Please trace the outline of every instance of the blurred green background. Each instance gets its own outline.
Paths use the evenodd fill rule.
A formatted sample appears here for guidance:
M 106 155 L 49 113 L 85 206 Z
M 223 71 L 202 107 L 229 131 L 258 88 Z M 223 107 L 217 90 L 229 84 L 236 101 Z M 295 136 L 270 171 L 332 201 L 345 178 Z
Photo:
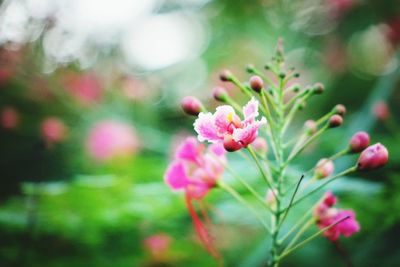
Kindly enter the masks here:
M 326 93 L 313 99 L 297 118 L 293 132 L 308 118 L 318 118 L 339 102 L 348 108 L 344 126 L 327 134 L 293 166 L 293 173 L 298 174 L 314 165 L 322 157 L 330 155 L 346 146 L 347 139 L 357 130 L 369 131 L 373 142 L 382 142 L 390 151 L 390 164 L 379 171 L 354 175 L 331 185 L 331 189 L 340 196 L 339 206 L 354 209 L 362 230 L 351 238 L 342 240 L 341 244 L 356 266 L 400 266 L 400 131 L 399 111 L 400 97 L 400 1 L 392 0 L 145 0 L 118 0 L 110 1 L 80 0 L 0 0 L 0 107 L 1 111 L 0 150 L 1 185 L 0 190 L 0 266 L 39 266 L 43 267 L 82 266 L 217 266 L 197 240 L 181 194 L 172 193 L 162 180 L 173 150 L 183 137 L 194 133 L 192 128 L 193 118 L 185 116 L 178 105 L 184 95 L 196 95 L 211 107 L 217 105 L 211 97 L 212 87 L 221 84 L 217 76 L 221 69 L 228 68 L 243 81 L 249 78 L 244 69 L 248 62 L 260 67 L 272 56 L 278 37 L 283 38 L 289 64 L 296 67 L 301 73 L 300 81 L 305 85 L 323 81 Z M 229 196 L 216 190 L 207 197 L 215 224 L 212 229 L 227 266 L 266 266 L 268 239 L 252 216 Z M 340 252 L 325 239 L 319 238 L 283 261 L 282 266 L 346 266 Z M 233 166 L 263 192 L 264 188 L 255 170 L 249 173 L 247 165 L 234 156 L 228 155 Z M 338 162 L 337 169 L 353 164 L 357 158 L 345 157 Z M 311 201 L 289 216 L 288 221 L 294 222 Z

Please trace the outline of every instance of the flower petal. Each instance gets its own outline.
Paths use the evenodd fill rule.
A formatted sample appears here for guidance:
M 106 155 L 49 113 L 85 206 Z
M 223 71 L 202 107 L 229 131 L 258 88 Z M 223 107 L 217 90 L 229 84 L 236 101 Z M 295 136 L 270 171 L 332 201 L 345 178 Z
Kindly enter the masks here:
M 215 142 L 221 139 L 218 135 L 217 129 L 214 122 L 214 118 L 212 114 L 210 113 L 200 113 L 198 118 L 195 121 L 193 125 L 195 130 L 198 134 L 198 140 L 201 142 L 207 141 L 211 142 Z
M 185 167 L 183 162 L 182 161 L 178 161 L 176 160 L 171 163 L 166 172 L 164 178 L 165 181 L 172 190 L 179 190 L 184 188 L 188 185 L 189 181 L 188 176 L 187 178 Z
M 198 142 L 195 137 L 189 137 L 185 139 L 185 140 L 178 148 L 176 152 L 176 158 L 178 159 L 192 161 L 196 163 L 199 163 L 199 158 L 201 157 L 202 153 L 204 150 L 204 145 L 199 143 Z
M 228 133 L 232 125 L 232 123 L 239 123 L 240 125 L 240 120 L 235 113 L 234 109 L 230 106 L 228 105 L 224 105 L 216 108 L 216 111 L 214 115 L 214 120 L 216 128 L 218 132 L 219 136 L 223 136 L 224 134 Z M 219 138 L 222 139 L 224 138 Z
M 258 111 L 258 107 L 259 103 L 254 97 L 243 107 L 243 112 L 245 119 L 245 123 L 249 123 L 253 122 L 258 115 L 259 115 Z
M 245 147 L 254 141 L 258 135 L 258 131 L 259 127 L 266 123 L 266 119 L 263 117 L 260 121 L 256 121 L 246 126 L 247 127 L 240 129 L 242 128 L 235 129 L 232 135 L 234 141 L 239 142 Z

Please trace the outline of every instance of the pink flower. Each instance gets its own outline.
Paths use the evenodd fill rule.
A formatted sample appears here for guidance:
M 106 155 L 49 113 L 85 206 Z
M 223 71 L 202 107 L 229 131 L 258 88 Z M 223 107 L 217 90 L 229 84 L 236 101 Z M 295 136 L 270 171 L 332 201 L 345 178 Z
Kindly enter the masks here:
M 225 155 L 226 152 L 221 143 L 213 144 L 206 149 L 204 144 L 199 143 L 194 137 L 188 137 L 184 142 L 177 150 L 173 162 L 169 165 L 165 174 L 164 179 L 167 184 L 172 190 L 179 191 L 185 191 L 185 197 L 186 205 L 193 221 L 194 227 L 199 238 L 202 242 L 207 250 L 211 254 L 216 258 L 220 257 L 218 251 L 214 248 L 212 239 L 208 232 L 206 227 L 196 212 L 193 203 L 194 200 L 202 200 L 209 190 L 215 187 L 218 180 L 222 175 L 224 171 L 224 165 L 226 160 Z M 207 213 L 203 210 L 203 214 Z
M 162 260 L 165 256 L 169 249 L 171 244 L 172 238 L 168 235 L 164 233 L 159 233 L 161 234 L 156 234 L 148 237 L 144 240 L 143 244 L 146 249 L 147 249 L 154 259 L 158 260 Z
M 388 106 L 386 102 L 384 101 L 379 101 L 375 103 L 373 107 L 373 113 L 377 119 L 383 121 L 387 120 L 390 116 L 390 111 Z
M 67 133 L 67 128 L 63 121 L 56 117 L 48 117 L 42 122 L 41 127 L 41 133 L 44 140 L 46 141 L 47 145 L 51 145 L 57 143 L 59 143 L 65 140 Z
M 388 150 L 382 144 L 378 143 L 373 145 L 372 145 L 367 148 L 363 151 L 362 152 L 358 160 L 358 170 L 370 170 L 378 168 L 384 166 L 388 161 L 388 155 L 389 157 Z
M 370 140 L 368 133 L 361 131 L 356 133 L 351 137 L 351 138 L 349 142 L 349 147 L 351 152 L 354 153 L 360 152 L 366 148 L 368 147 Z
M 136 133 L 133 127 L 127 124 L 120 122 L 109 120 L 105 120 L 97 123 L 91 130 L 87 138 L 86 147 L 90 156 L 96 160 L 101 161 L 105 161 L 120 157 L 128 157 L 134 155 L 138 151 L 139 143 Z
M 360 230 L 360 226 L 355 217 L 355 213 L 351 210 L 341 210 L 332 207 L 336 204 L 337 198 L 330 192 L 328 192 L 314 210 L 314 216 L 316 219 L 317 226 L 321 229 L 334 225 L 330 228 L 324 231 L 323 235 L 327 238 L 332 241 L 336 241 L 341 235 L 348 237 Z M 344 220 L 339 223 L 335 225 L 339 220 Z M 347 217 L 347 219 L 343 219 Z
M 198 138 L 200 142 L 207 141 L 214 143 L 219 142 L 223 142 L 225 147 L 228 151 L 233 151 L 247 146 L 255 140 L 258 134 L 259 127 L 266 123 L 266 119 L 263 116 L 261 120 L 255 120 L 258 115 L 258 101 L 253 98 L 243 107 L 244 120 L 241 120 L 236 114 L 232 106 L 227 105 L 219 106 L 214 114 L 210 113 L 200 113 L 194 124 L 195 131 L 198 133 Z
M 66 88 L 72 95 L 77 101 L 84 105 L 89 106 L 96 103 L 100 102 L 103 95 L 102 88 L 100 82 L 96 76 L 92 74 L 86 74 L 82 75 L 74 75 L 68 76 L 65 85 Z
M 5 107 L 4 107 L 1 112 L 1 125 L 3 128 L 10 129 L 14 129 L 18 126 L 20 119 L 18 112 L 13 107 L 9 106 Z
M 170 164 L 165 174 L 165 180 L 172 190 L 183 190 L 192 197 L 190 198 L 199 199 L 203 198 L 209 190 L 215 187 L 217 180 L 222 176 L 224 169 L 223 163 L 226 161 L 225 156 L 225 151 L 221 144 L 211 144 L 206 151 L 204 144 L 199 143 L 194 137 L 189 137 L 184 142 L 177 150 L 176 152 L 174 161 Z
M 334 171 L 334 165 L 332 161 L 333 160 L 331 160 L 324 158 L 320 160 L 319 160 L 316 166 L 315 172 L 315 176 L 318 180 L 319 179 L 325 178 L 331 175 Z

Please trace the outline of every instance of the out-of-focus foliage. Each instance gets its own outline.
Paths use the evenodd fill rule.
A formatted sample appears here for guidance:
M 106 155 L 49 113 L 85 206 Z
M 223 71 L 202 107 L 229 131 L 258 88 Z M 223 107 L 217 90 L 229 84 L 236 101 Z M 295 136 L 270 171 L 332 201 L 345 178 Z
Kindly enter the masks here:
M 186 118 L 179 109 L 179 100 L 184 95 L 193 94 L 210 103 L 212 86 L 221 85 L 217 72 L 228 67 L 242 80 L 246 80 L 245 65 L 251 63 L 261 67 L 271 55 L 278 37 L 283 37 L 290 61 L 301 73 L 301 82 L 322 81 L 326 87 L 326 93 L 311 102 L 296 120 L 299 128 L 307 118 L 318 118 L 338 102 L 345 104 L 348 110 L 344 126 L 325 136 L 317 146 L 309 150 L 308 157 L 297 160 L 291 174 L 297 176 L 314 165 L 319 158 L 330 155 L 346 146 L 347 138 L 356 130 L 368 130 L 374 143 L 378 139 L 389 148 L 391 164 L 378 172 L 361 174 L 357 177 L 347 177 L 331 187 L 341 198 L 340 206 L 350 206 L 356 211 L 362 231 L 350 240 L 343 240 L 341 251 L 323 239 L 313 242 L 284 261 L 283 266 L 342 266 L 343 251 L 351 257 L 355 266 L 399 266 L 400 202 L 400 151 L 399 147 L 400 59 L 398 48 L 400 41 L 400 2 L 395 0 L 308 0 L 292 1 L 280 0 L 148 1 L 148 6 L 132 1 L 132 6 L 124 7 L 131 12 L 117 13 L 126 1 L 112 1 L 105 7 L 98 1 L 60 1 L 59 6 L 48 1 L 41 8 L 37 0 L 2 1 L 0 12 L 0 107 L 1 111 L 0 150 L 1 181 L 0 192 L 0 266 L 215 266 L 214 262 L 197 241 L 181 195 L 170 192 L 163 182 L 163 174 L 172 150 L 185 135 L 193 134 L 191 118 Z M 240 205 L 221 191 L 207 197 L 208 208 L 212 215 L 212 232 L 228 266 L 264 266 L 268 244 L 257 223 Z M 89 134 L 97 124 L 108 120 L 126 126 L 132 130 L 119 131 L 106 152 L 106 160 L 95 158 L 88 148 Z M 164 232 L 172 239 L 164 255 L 155 255 L 144 243 L 150 237 Z M 378 100 L 388 104 L 391 120 L 377 120 L 373 110 Z M 256 172 L 249 171 L 239 159 L 230 157 L 233 167 L 247 179 L 257 181 Z M 60 120 L 65 128 L 50 125 L 50 130 L 43 130 L 43 121 L 49 118 Z M 339 168 L 355 163 L 355 157 L 347 157 L 336 164 Z M 227 88 L 236 99 L 241 99 L 235 88 Z M 295 221 L 297 216 L 295 212 L 287 220 Z M 297 214 L 304 213 L 304 207 L 299 207 Z M 109 133 L 106 129 L 105 140 L 110 140 Z M 344 136 L 338 140 L 332 136 Z

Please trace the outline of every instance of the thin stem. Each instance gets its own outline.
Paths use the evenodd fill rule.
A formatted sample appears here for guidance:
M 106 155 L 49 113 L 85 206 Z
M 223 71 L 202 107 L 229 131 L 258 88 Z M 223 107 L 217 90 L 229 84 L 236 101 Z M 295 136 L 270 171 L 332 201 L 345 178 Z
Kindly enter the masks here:
M 284 214 L 278 227 L 279 228 L 281 227 L 288 214 L 293 202 L 300 185 L 304 177 L 304 173 L 299 180 L 297 184 L 293 194 L 289 203 L 289 206 L 285 209 Z
M 232 76 L 230 79 L 230 81 L 236 85 L 241 91 L 251 98 L 252 96 L 253 98 L 253 96 L 249 90 L 244 86 L 243 85 L 237 78 Z
M 263 226 L 267 231 L 269 233 L 271 233 L 271 229 L 258 213 L 251 205 L 247 203 L 239 193 L 227 184 L 221 181 L 219 181 L 218 184 L 219 187 L 224 190 L 230 194 L 239 202 L 248 208 L 253 214 L 256 218 Z
M 321 135 L 323 134 L 326 129 L 328 129 L 328 125 L 326 125 L 318 131 L 313 135 L 304 143 L 296 150 L 292 150 L 292 151 L 285 164 L 287 164 L 291 161 L 299 154 L 311 143 L 315 140 Z
M 315 218 L 310 218 L 300 229 L 289 243 L 287 247 L 286 247 L 282 253 L 283 254 L 288 250 L 293 247 L 293 246 L 296 242 L 310 226 L 315 222 Z
M 341 177 L 357 170 L 357 166 L 354 166 L 341 172 L 331 177 L 326 178 L 325 177 L 326 181 L 306 194 L 301 197 L 292 203 L 292 206 L 294 206 L 306 198 L 319 190 L 328 184 Z
M 262 175 L 268 186 L 271 190 L 275 198 L 277 198 L 277 197 L 273 189 L 272 182 L 270 182 L 258 158 L 253 149 L 249 146 L 247 148 L 250 154 L 254 160 Z
M 345 149 L 344 149 L 336 153 L 328 158 L 326 159 L 329 160 L 334 161 L 336 159 L 340 157 L 349 153 L 349 149 L 347 148 Z M 316 164 L 315 166 L 314 166 L 305 172 L 305 174 L 307 174 L 315 170 L 317 166 Z
M 321 125 L 322 124 L 326 121 L 333 115 L 336 113 L 333 111 L 331 111 L 329 112 L 315 122 L 317 126 Z
M 340 223 L 350 218 L 350 216 L 347 216 L 343 218 L 332 224 L 328 226 L 323 228 L 314 234 L 298 244 L 293 247 L 280 255 L 279 258 L 280 259 L 284 258 L 285 257 L 297 249 L 300 248 L 320 235 L 324 232 L 330 229 Z
M 272 213 L 272 214 L 275 213 L 271 208 L 266 202 L 265 199 L 260 196 L 249 184 L 238 175 L 230 168 L 226 165 L 225 164 L 225 169 L 227 169 L 233 177 L 241 183 L 256 199 Z

